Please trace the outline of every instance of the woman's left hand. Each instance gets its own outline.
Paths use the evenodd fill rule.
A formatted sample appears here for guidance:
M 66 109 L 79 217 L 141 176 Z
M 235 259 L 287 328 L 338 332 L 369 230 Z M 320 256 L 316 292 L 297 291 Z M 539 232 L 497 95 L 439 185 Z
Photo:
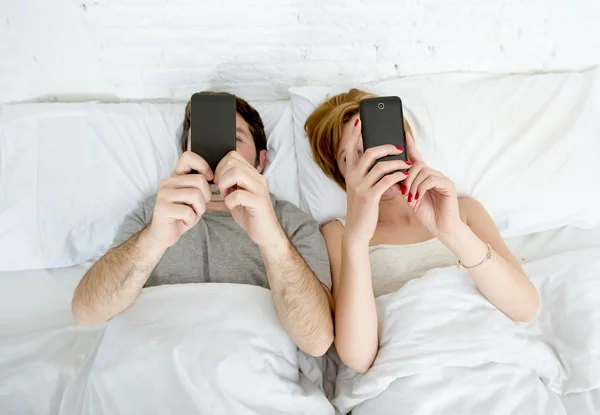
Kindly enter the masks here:
M 457 195 L 454 183 L 442 173 L 427 167 L 415 146 L 413 137 L 407 131 L 406 138 L 407 153 L 412 165 L 409 169 L 407 178 L 401 184 L 402 193 L 420 222 L 425 226 L 438 238 L 446 234 L 453 233 L 462 223 L 459 212 Z

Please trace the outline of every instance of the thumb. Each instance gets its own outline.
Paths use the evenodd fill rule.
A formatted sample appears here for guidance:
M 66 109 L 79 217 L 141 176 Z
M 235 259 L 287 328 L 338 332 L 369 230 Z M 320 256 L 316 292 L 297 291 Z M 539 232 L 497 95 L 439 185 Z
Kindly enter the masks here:
M 416 147 L 414 139 L 411 133 L 407 130 L 405 134 L 406 138 L 406 139 L 407 154 L 411 162 L 423 161 L 421 154 L 419 152 Z
M 356 150 L 359 146 L 361 138 L 361 134 L 362 124 L 359 117 L 354 122 L 353 127 L 351 133 L 351 137 L 348 144 L 346 151 L 346 163 L 349 168 L 353 169 L 357 167 L 359 163 L 358 155 Z

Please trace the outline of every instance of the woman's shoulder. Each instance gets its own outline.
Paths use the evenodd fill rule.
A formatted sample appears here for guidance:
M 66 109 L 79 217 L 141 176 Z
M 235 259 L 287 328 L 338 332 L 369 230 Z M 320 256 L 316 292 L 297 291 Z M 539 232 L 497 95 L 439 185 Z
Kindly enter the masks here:
M 465 196 L 467 197 L 460 197 L 458 200 L 459 211 L 461 218 L 463 222 L 468 223 L 468 219 L 473 216 L 485 209 L 481 203 L 475 199 L 471 197 Z
M 321 231 L 323 235 L 326 240 L 330 238 L 341 238 L 344 230 L 344 219 L 334 219 L 321 227 Z

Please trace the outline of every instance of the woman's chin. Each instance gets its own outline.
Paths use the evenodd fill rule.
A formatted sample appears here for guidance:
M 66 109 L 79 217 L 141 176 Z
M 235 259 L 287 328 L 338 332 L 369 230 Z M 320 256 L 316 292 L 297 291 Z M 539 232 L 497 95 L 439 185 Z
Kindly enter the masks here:
M 386 190 L 383 194 L 381 198 L 382 200 L 395 198 L 396 197 L 402 194 L 401 191 L 401 185 L 400 183 L 396 183 Z

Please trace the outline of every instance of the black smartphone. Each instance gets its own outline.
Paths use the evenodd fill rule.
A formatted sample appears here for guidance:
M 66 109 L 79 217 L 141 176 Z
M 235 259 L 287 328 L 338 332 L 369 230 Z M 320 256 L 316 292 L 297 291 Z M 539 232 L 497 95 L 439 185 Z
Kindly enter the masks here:
M 236 101 L 234 95 L 222 93 L 217 94 L 211 93 L 194 93 L 191 98 L 191 151 L 201 156 L 209 165 L 213 172 L 222 158 L 230 152 L 236 149 Z
M 394 96 L 387 96 L 385 97 L 368 98 L 360 101 L 359 108 L 360 117 L 362 125 L 362 134 L 364 150 L 382 145 L 391 144 L 406 149 L 406 142 L 402 104 L 401 98 Z M 392 155 L 383 157 L 377 161 L 401 160 L 407 161 L 406 151 L 398 155 Z

